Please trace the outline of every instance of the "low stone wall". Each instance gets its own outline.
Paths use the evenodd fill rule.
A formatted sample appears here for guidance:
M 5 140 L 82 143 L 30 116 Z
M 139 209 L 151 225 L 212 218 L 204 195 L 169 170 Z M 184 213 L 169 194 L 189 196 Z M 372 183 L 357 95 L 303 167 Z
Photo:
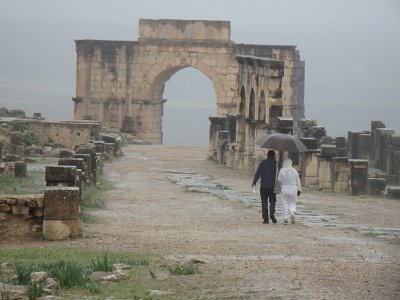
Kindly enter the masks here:
M 0 123 L 15 124 L 27 127 L 38 139 L 40 144 L 58 144 L 63 145 L 72 151 L 76 145 L 83 144 L 93 141 L 101 140 L 101 123 L 94 121 L 48 121 L 31 119 L 27 119 L 1 120 L 0 118 Z
M 43 194 L 23 195 L 0 195 L 0 242 L 18 240 L 22 238 L 26 239 L 30 239 L 34 233 L 40 233 L 42 229 L 44 210 L 44 203 Z

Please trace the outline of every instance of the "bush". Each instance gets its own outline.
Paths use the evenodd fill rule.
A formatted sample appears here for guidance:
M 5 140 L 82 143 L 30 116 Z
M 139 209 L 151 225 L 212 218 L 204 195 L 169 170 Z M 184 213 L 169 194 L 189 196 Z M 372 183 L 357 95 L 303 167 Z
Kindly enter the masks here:
M 39 140 L 37 136 L 33 133 L 31 132 L 29 132 L 23 135 L 23 143 L 24 143 L 28 146 L 37 145 L 39 144 Z
M 112 272 L 113 270 L 113 263 L 108 257 L 107 253 L 105 253 L 100 259 L 97 255 L 97 261 L 96 261 L 92 259 L 91 264 L 91 266 L 90 266 L 93 271 L 97 271 Z
M 192 275 L 198 273 L 198 267 L 191 263 L 186 263 L 182 265 L 167 266 L 167 268 L 171 275 Z
M 74 262 L 67 261 L 67 262 L 63 261 L 59 261 L 49 267 L 48 273 L 59 283 L 61 288 L 65 287 L 69 288 L 74 286 L 83 287 L 90 272 L 90 270 L 81 266 Z
M 38 271 L 39 268 L 36 265 L 27 263 L 18 263 L 14 265 L 13 266 L 14 271 L 17 276 L 17 284 L 26 285 L 30 284 L 31 280 L 30 275 L 34 272 Z

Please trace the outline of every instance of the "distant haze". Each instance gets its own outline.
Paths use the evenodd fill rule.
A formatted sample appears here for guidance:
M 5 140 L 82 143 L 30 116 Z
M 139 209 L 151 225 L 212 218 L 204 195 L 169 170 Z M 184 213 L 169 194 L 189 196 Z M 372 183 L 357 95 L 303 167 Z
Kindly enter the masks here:
M 1 0 L 0 7 L 0 106 L 24 109 L 29 116 L 34 112 L 40 112 L 48 119 L 73 119 L 73 103 L 71 99 L 75 94 L 76 55 L 74 39 L 137 40 L 139 18 L 225 20 L 231 21 L 231 38 L 235 43 L 297 45 L 302 59 L 306 64 L 305 104 L 306 117 L 316 119 L 319 125 L 325 126 L 329 136 L 347 136 L 347 130 L 370 130 L 370 120 L 381 120 L 400 135 L 400 0 L 302 0 L 251 0 L 247 1 L 221 0 L 148 0 L 144 1 L 126 0 L 111 1 L 107 0 L 86 1 L 70 0 Z M 168 99 L 165 108 L 163 122 L 164 143 L 169 144 L 194 145 L 206 145 L 208 141 L 209 122 L 207 117 L 216 113 L 216 100 L 212 82 L 199 71 L 189 68 L 177 72 L 166 84 L 163 98 Z

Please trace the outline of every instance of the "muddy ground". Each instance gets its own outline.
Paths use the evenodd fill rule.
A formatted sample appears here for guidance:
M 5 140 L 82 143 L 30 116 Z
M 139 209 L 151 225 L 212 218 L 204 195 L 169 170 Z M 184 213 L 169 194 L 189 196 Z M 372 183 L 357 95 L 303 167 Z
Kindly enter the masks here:
M 93 212 L 97 218 L 97 223 L 84 225 L 82 239 L 61 243 L 104 250 L 157 252 L 171 261 L 184 262 L 193 259 L 204 261 L 200 266 L 201 274 L 182 279 L 182 288 L 196 287 L 193 291 L 194 298 L 207 299 L 400 299 L 400 201 L 343 194 L 324 193 L 305 189 L 299 198 L 296 224 L 284 225 L 280 211 L 281 203 L 278 195 L 277 210 L 278 224 L 262 224 L 258 194 L 253 194 L 250 187 L 253 174 L 235 171 L 207 160 L 207 149 L 164 146 L 133 146 L 124 147 L 124 156 L 106 165 L 106 174 L 115 184 L 115 189 L 107 192 L 106 208 Z

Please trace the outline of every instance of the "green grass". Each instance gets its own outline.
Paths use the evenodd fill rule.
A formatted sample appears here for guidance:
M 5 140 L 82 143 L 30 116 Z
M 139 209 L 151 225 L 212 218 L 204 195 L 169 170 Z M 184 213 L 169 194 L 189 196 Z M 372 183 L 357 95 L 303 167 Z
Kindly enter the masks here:
M 153 270 L 155 275 L 156 270 L 165 269 L 165 263 L 162 258 L 154 254 L 143 254 L 124 252 L 108 252 L 80 249 L 61 247 L 44 247 L 42 248 L 4 249 L 0 249 L 0 264 L 6 262 L 13 264 L 14 269 L 18 269 L 17 273 L 18 279 L 11 280 L 9 273 L 0 274 L 0 282 L 7 282 L 26 285 L 28 290 L 32 293 L 32 299 L 37 299 L 33 296 L 40 294 L 40 286 L 34 286 L 30 284 L 30 273 L 36 271 L 46 271 L 59 282 L 62 288 L 56 294 L 67 299 L 82 299 L 86 298 L 97 299 L 104 299 L 111 296 L 117 299 L 146 299 L 148 290 L 153 289 L 159 289 L 164 290 L 168 289 L 168 283 L 155 281 L 149 273 L 149 267 Z M 91 272 L 97 270 L 112 270 L 112 263 L 123 263 L 132 266 L 125 271 L 130 274 L 129 278 L 117 282 L 97 283 L 91 283 L 86 280 Z
M 104 192 L 113 188 L 113 183 L 109 180 L 106 179 L 102 176 L 98 176 L 97 183 L 96 185 L 84 185 L 82 195 L 82 208 L 85 210 L 103 208 L 105 204 Z
M 30 283 L 27 287 L 27 295 L 29 299 L 30 300 L 35 300 L 44 295 L 45 295 L 45 293 L 43 289 L 43 283 Z
M 195 274 L 199 272 L 197 266 L 191 263 L 185 263 L 183 264 L 178 264 L 171 266 L 167 266 L 167 268 L 171 275 L 191 275 Z
M 113 270 L 113 262 L 112 260 L 108 258 L 108 254 L 106 253 L 104 253 L 101 257 L 97 256 L 96 260 L 93 260 L 92 258 L 91 264 L 91 268 L 93 271 L 97 271 L 112 272 Z

